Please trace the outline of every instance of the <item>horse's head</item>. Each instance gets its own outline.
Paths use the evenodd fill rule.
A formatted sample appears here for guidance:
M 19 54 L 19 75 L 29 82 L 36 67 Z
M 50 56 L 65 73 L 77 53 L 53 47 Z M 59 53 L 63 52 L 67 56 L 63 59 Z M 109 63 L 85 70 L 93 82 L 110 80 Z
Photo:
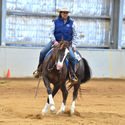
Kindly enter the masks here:
M 58 70 L 62 69 L 63 65 L 63 63 L 69 52 L 69 47 L 71 44 L 71 42 L 69 42 L 62 40 L 59 44 L 57 48 L 59 49 L 57 49 L 56 58 L 56 66 L 57 70 Z

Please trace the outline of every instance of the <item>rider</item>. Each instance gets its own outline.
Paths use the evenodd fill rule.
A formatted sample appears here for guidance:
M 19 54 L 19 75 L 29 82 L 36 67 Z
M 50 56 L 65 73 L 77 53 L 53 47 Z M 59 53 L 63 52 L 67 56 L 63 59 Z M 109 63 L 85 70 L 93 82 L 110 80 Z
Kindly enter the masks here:
M 75 75 L 75 57 L 74 52 L 76 48 L 77 43 L 76 38 L 77 40 L 77 35 L 74 22 L 68 15 L 70 12 L 68 9 L 69 8 L 64 7 L 61 9 L 56 10 L 59 14 L 58 18 L 54 19 L 52 23 L 53 23 L 53 25 L 50 30 L 50 35 L 49 33 L 51 41 L 48 43 L 40 53 L 39 62 L 38 69 L 39 67 L 43 61 L 44 57 L 49 50 L 50 50 L 52 45 L 57 46 L 62 39 L 63 36 L 63 39 L 69 42 L 72 41 L 72 45 L 69 48 L 69 60 L 71 64 L 72 69 Z M 71 75 L 71 79 L 74 81 L 76 81 L 76 77 L 75 79 L 74 75 Z M 39 77 L 39 72 L 37 71 L 35 75 L 35 77 Z

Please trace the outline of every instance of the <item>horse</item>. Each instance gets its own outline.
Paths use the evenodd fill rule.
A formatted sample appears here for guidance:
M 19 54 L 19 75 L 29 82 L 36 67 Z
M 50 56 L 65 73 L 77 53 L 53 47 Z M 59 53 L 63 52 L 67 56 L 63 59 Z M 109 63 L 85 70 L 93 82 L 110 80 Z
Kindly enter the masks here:
M 65 110 L 65 106 L 68 94 L 68 91 L 66 87 L 66 82 L 69 78 L 69 68 L 67 64 L 66 59 L 68 55 L 69 51 L 69 47 L 71 44 L 71 42 L 65 41 L 63 40 L 59 42 L 59 45 L 48 52 L 49 53 L 44 59 L 44 60 L 39 69 L 43 78 L 44 84 L 47 90 L 48 95 L 47 102 L 44 107 L 42 111 L 42 115 L 45 115 L 47 112 L 50 105 L 50 110 L 52 113 L 56 113 L 55 103 L 54 102 L 53 97 L 55 96 L 59 89 L 62 91 L 63 101 L 61 106 L 57 114 L 62 114 Z M 70 85 L 70 88 L 74 86 L 73 97 L 73 99 L 71 107 L 71 114 L 74 114 L 75 110 L 75 99 L 76 99 L 78 94 L 78 90 L 81 84 L 87 82 L 91 77 L 90 67 L 89 66 L 86 60 L 80 55 L 80 59 L 81 58 L 76 64 L 76 75 L 78 79 L 78 82 Z M 50 86 L 51 82 L 53 85 L 53 91 Z

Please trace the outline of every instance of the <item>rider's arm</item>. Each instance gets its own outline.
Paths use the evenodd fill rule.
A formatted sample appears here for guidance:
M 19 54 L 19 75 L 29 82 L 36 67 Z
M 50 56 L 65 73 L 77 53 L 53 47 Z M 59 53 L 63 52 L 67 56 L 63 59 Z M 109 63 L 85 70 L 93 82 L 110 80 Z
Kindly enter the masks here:
M 53 42 L 55 41 L 54 31 L 55 29 L 55 25 L 53 21 L 52 22 L 51 27 L 49 33 L 50 40 Z
M 78 42 L 79 37 L 78 36 L 76 29 L 76 24 L 74 22 L 72 26 L 73 32 L 72 37 L 73 35 L 72 43 L 72 47 L 75 48 L 76 48 L 76 46 Z

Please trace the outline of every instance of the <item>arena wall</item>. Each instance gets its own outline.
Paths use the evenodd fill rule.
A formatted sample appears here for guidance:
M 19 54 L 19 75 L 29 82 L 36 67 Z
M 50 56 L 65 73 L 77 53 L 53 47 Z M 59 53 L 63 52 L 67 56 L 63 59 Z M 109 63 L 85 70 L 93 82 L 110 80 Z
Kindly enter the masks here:
M 41 48 L 27 47 L 0 47 L 0 78 L 6 77 L 8 69 L 10 70 L 11 79 L 12 78 L 16 78 L 33 77 L 32 73 L 36 68 L 38 63 L 39 57 L 39 55 Z M 95 78 L 125 78 L 125 51 L 123 50 L 118 50 L 100 49 L 88 49 L 78 48 L 79 51 L 85 59 L 87 59 L 92 71 L 92 77 Z

